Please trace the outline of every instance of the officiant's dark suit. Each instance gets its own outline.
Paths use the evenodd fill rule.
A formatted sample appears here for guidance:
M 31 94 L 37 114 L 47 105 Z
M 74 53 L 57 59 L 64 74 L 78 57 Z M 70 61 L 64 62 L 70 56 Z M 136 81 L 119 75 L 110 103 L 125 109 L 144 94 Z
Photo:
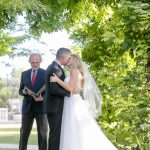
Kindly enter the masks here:
M 49 65 L 46 71 L 46 77 L 45 84 L 46 86 L 44 102 L 44 108 L 47 114 L 47 117 L 50 130 L 49 135 L 49 137 L 48 150 L 59 150 L 60 139 L 61 125 L 62 120 L 62 116 L 64 101 L 64 97 L 66 96 L 70 96 L 70 92 L 61 87 L 59 84 L 50 82 L 50 76 L 54 76 L 53 75 L 54 72 L 60 79 L 64 81 L 65 77 L 65 75 L 63 69 L 61 65 L 66 65 L 70 59 L 70 50 L 69 50 L 65 48 L 60 48 L 57 52 L 56 57 L 56 61 L 53 61 L 51 65 Z
M 32 68 L 21 73 L 21 81 L 20 83 L 19 94 L 25 97 L 23 98 L 22 111 L 22 123 L 20 131 L 20 137 L 19 146 L 19 150 L 26 150 L 29 136 L 32 129 L 34 118 L 36 121 L 38 136 L 38 142 L 39 150 L 47 150 L 47 121 L 46 114 L 44 114 L 43 109 L 43 97 L 45 93 L 45 91 L 41 93 L 41 95 L 37 98 L 32 97 L 34 96 L 29 95 L 25 89 L 25 87 L 26 87 L 35 93 L 36 93 L 42 88 L 45 83 L 45 70 L 40 68 L 41 58 L 39 54 L 34 53 L 30 56 L 29 61 L 30 63 Z M 34 70 L 36 78 L 35 76 L 34 86 L 32 83 L 33 70 Z

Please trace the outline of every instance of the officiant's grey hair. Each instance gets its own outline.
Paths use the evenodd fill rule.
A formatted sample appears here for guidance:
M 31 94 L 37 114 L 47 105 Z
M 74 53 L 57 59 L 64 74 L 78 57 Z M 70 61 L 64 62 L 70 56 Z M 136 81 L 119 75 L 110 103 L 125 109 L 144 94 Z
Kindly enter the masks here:
M 32 53 L 29 57 L 29 63 L 31 60 L 32 56 L 37 56 L 40 62 L 42 62 L 42 58 L 40 54 L 38 53 Z

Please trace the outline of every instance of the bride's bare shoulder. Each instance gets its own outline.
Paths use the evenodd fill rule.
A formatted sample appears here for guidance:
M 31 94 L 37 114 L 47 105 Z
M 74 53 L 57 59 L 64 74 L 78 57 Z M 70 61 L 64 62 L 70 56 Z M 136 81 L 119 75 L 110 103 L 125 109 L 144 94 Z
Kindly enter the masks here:
M 78 78 L 79 70 L 75 68 L 73 69 L 72 69 L 71 73 L 71 77 L 75 79 Z
M 79 78 L 83 78 L 81 72 L 77 69 L 76 68 L 72 70 L 72 76 L 74 76 L 76 78 L 81 77 Z

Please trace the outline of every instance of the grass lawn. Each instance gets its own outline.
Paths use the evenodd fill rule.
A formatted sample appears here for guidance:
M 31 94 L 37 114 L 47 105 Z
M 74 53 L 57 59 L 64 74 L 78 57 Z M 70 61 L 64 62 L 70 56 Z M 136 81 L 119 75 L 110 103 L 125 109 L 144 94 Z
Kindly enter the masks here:
M 0 128 L 0 143 L 6 143 L 13 144 L 17 144 L 19 143 L 20 129 L 21 128 Z M 37 133 L 36 128 L 33 128 L 30 135 L 29 139 L 28 144 L 37 144 Z

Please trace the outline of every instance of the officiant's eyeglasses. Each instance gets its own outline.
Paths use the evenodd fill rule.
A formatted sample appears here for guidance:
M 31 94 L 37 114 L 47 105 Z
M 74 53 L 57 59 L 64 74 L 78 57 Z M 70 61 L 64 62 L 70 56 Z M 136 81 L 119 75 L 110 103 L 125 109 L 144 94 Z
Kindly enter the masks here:
M 31 62 L 32 65 L 35 65 L 41 63 L 39 62 Z

